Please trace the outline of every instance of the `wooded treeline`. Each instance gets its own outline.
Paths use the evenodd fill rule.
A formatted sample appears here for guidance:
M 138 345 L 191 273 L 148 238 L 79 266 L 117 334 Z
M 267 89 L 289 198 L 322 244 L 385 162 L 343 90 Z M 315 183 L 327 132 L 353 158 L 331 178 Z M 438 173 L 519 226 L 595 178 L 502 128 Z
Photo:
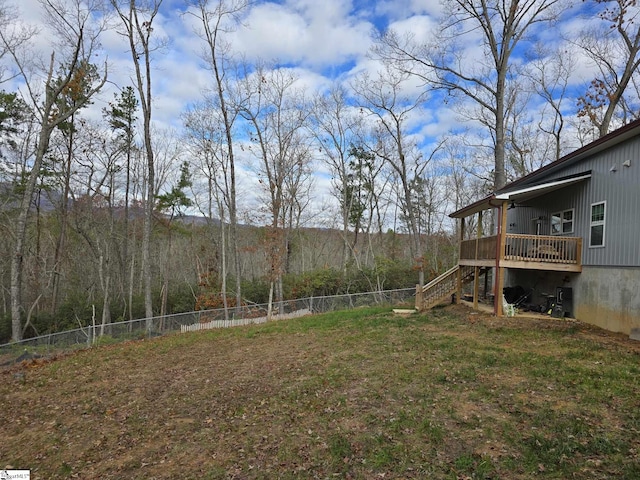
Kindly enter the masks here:
M 377 32 L 366 67 L 353 70 L 311 91 L 297 69 L 262 60 L 247 60 L 231 42 L 253 5 L 248 0 L 194 0 L 186 3 L 180 20 L 194 29 L 210 80 L 199 101 L 186 106 L 177 128 L 160 127 L 154 120 L 155 63 L 171 43 L 155 25 L 166 20 L 162 0 L 39 0 L 47 32 L 31 27 L 9 0 L 0 0 L 0 190 L 3 257 L 0 262 L 3 319 L 0 341 L 86 324 L 94 319 L 99 323 L 216 306 L 235 307 L 247 302 L 270 302 L 288 297 L 404 287 L 422 283 L 455 263 L 456 229 L 445 214 L 638 117 L 640 27 L 635 0 L 590 0 L 577 7 L 564 0 L 444 1 L 440 21 L 427 32 L 396 27 Z M 120 35 L 131 64 L 130 85 L 121 85 L 96 116 L 96 100 L 104 97 L 110 72 L 99 42 L 106 33 Z M 457 117 L 448 132 L 432 135 L 423 128 L 442 104 Z M 575 82 L 580 63 L 589 63 L 594 77 Z M 41 58 L 36 46 L 42 38 L 55 39 Z M 582 14 L 581 28 L 567 27 L 576 14 Z M 548 42 L 549 32 L 562 41 Z

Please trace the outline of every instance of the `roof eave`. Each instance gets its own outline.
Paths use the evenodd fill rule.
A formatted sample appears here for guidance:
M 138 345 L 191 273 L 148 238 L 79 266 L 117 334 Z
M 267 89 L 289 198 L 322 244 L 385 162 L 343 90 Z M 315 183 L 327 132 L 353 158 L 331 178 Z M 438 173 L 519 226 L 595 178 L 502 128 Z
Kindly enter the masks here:
M 493 194 L 449 214 L 450 218 L 463 218 L 474 214 L 486 209 L 499 207 L 503 201 L 497 198 L 501 194 L 507 193 L 522 186 L 534 182 L 539 179 L 584 158 L 604 150 L 640 134 L 640 118 L 596 140 L 533 172 L 510 183 L 499 189 Z
M 527 184 L 541 177 L 549 174 L 561 168 L 563 168 L 588 156 L 592 155 L 640 134 L 640 120 L 636 120 L 580 148 L 549 164 L 542 167 L 535 171 L 508 184 L 496 191 L 496 193 L 501 193 L 523 184 Z
M 487 210 L 493 208 L 498 208 L 503 202 L 496 200 L 496 196 L 492 194 L 486 197 L 460 209 L 448 215 L 451 218 L 465 218 L 481 211 Z

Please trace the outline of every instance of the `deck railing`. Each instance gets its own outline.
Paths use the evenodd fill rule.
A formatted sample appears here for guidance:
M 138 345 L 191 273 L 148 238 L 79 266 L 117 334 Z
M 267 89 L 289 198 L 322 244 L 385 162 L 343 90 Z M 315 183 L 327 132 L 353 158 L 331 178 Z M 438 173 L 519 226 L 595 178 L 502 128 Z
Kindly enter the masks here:
M 536 235 L 506 234 L 504 260 L 524 261 L 533 261 L 549 263 L 578 264 L 581 258 L 582 239 L 578 237 L 542 236 Z
M 495 260 L 497 250 L 496 248 L 497 236 L 491 236 L 487 237 L 484 237 L 467 240 L 461 242 L 460 259 L 473 260 Z
M 452 268 L 431 281 L 422 287 L 422 291 L 417 288 L 416 297 L 416 305 L 419 310 L 431 308 L 449 297 L 456 292 L 458 284 L 458 274 L 463 284 L 468 282 L 472 277 L 474 272 L 474 268 L 466 266 L 461 267 L 457 265 Z
M 512 234 L 506 234 L 505 238 L 504 249 L 501 256 L 502 260 L 579 265 L 581 261 L 582 241 L 581 237 L 569 237 L 534 235 Z M 460 248 L 460 260 L 496 260 L 498 235 L 462 241 Z

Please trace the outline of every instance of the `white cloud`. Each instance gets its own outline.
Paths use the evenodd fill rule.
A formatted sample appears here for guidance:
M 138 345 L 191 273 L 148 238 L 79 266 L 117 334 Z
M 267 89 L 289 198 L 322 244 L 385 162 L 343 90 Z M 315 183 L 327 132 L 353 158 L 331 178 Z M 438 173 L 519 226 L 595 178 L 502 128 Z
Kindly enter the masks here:
M 401 36 L 410 35 L 416 43 L 421 45 L 429 43 L 433 39 L 433 35 L 437 30 L 439 26 L 435 17 L 424 15 L 418 15 L 396 21 L 389 25 L 389 29 L 392 30 Z
M 246 18 L 246 26 L 236 31 L 232 41 L 234 48 L 245 53 L 250 59 L 277 60 L 288 63 L 296 63 L 316 67 L 330 66 L 343 63 L 362 56 L 366 53 L 370 45 L 371 24 L 355 19 L 344 14 L 345 10 L 340 1 L 320 2 L 300 1 L 287 4 L 263 3 L 256 5 Z
M 391 21 L 403 20 L 415 16 L 426 15 L 432 17 L 439 17 L 443 11 L 443 3 L 439 1 L 429 0 L 385 0 L 375 2 L 373 10 L 376 16 L 387 18 Z

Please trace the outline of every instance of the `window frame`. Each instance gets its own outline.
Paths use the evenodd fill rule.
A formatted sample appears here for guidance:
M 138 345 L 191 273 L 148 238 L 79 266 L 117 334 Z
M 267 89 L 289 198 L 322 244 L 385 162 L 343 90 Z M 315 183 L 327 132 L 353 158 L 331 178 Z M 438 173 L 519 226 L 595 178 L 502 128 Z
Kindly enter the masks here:
M 589 228 L 589 248 L 604 248 L 606 244 L 606 216 L 607 214 L 606 201 L 600 201 L 591 204 L 590 206 L 589 217 L 590 221 Z M 602 225 L 602 244 L 593 245 L 593 227 L 598 227 Z M 603 210 L 602 219 L 594 222 L 593 217 L 593 207 L 603 205 Z
M 575 208 L 571 208 L 560 211 L 555 212 L 551 214 L 550 231 L 551 236 L 560 236 L 574 234 L 575 232 Z M 559 217 L 560 221 L 559 225 L 560 229 L 559 233 L 554 233 L 553 229 L 554 225 L 553 217 Z M 571 212 L 571 221 L 564 221 L 564 214 L 567 212 Z M 571 230 L 566 232 L 564 230 L 564 225 L 569 223 L 571 224 Z

